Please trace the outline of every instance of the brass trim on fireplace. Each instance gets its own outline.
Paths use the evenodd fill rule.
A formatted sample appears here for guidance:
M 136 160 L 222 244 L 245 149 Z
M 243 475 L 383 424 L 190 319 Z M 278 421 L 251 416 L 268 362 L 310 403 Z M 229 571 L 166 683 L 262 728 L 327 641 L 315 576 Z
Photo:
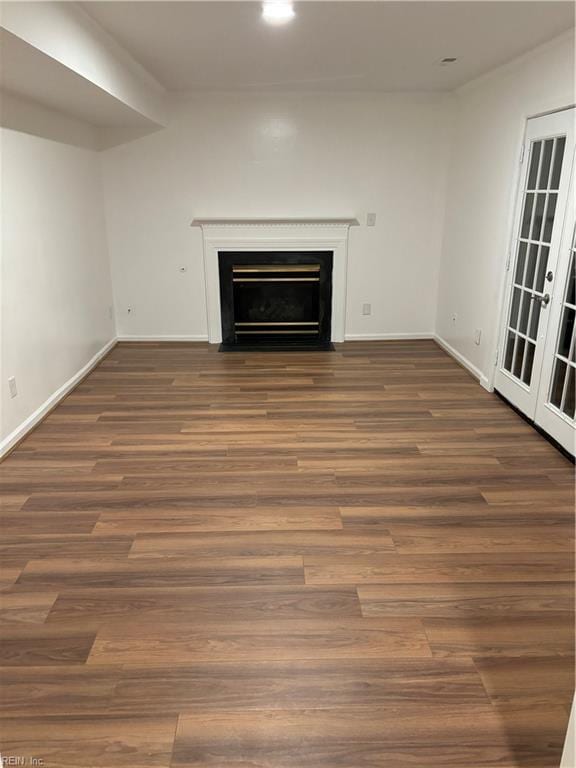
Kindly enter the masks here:
M 237 334 L 248 335 L 276 334 L 309 334 L 317 335 L 317 331 L 313 330 L 270 330 L 268 331 L 236 331 Z
M 320 324 L 317 322 L 307 322 L 287 321 L 285 322 L 236 322 L 235 325 L 236 327 L 243 326 L 241 327 L 252 326 L 317 326 Z
M 233 266 L 232 269 L 233 273 L 273 272 L 309 272 L 320 273 L 320 265 L 312 265 L 253 265 Z
M 233 278 L 233 283 L 256 282 L 319 282 L 321 278 L 311 278 L 287 277 L 285 278 Z

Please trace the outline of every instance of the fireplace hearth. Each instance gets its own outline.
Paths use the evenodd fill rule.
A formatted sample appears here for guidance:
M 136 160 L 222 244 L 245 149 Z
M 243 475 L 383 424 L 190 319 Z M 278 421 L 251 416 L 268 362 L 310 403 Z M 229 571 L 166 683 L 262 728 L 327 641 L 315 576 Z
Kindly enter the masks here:
M 332 270 L 333 255 L 332 251 L 290 252 L 275 251 L 271 252 L 222 252 L 218 253 L 219 267 L 222 332 L 221 351 L 279 349 L 328 350 L 333 348 L 331 342 Z

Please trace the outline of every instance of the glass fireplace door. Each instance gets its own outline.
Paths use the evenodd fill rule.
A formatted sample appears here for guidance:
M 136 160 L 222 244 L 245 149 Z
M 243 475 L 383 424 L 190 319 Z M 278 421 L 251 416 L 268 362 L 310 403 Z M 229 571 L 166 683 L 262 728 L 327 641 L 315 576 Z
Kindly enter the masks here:
M 234 323 L 236 336 L 243 337 L 265 336 L 270 337 L 291 335 L 318 339 L 320 322 L 319 307 L 320 264 L 282 265 L 249 264 L 247 265 L 233 265 L 232 270 L 234 305 Z

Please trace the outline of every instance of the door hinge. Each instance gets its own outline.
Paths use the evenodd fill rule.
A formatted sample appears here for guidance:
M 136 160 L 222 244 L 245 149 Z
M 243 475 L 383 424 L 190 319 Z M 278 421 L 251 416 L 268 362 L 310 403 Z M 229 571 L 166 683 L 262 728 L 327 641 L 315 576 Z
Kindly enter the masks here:
M 522 144 L 520 153 L 519 162 L 521 164 L 523 163 L 525 154 L 525 144 Z
M 495 357 L 494 362 L 495 366 L 498 366 L 499 355 L 499 351 L 497 347 L 495 354 Z
M 512 251 L 508 250 L 506 263 L 505 267 L 505 271 L 508 272 L 510 268 L 511 258 L 511 252 Z

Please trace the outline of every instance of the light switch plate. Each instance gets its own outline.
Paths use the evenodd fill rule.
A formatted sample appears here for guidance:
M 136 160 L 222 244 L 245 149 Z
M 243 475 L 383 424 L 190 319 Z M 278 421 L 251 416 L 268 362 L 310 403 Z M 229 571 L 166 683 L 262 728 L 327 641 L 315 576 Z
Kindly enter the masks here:
M 367 216 L 366 223 L 368 227 L 372 227 L 375 226 L 376 222 L 376 213 L 368 213 Z

